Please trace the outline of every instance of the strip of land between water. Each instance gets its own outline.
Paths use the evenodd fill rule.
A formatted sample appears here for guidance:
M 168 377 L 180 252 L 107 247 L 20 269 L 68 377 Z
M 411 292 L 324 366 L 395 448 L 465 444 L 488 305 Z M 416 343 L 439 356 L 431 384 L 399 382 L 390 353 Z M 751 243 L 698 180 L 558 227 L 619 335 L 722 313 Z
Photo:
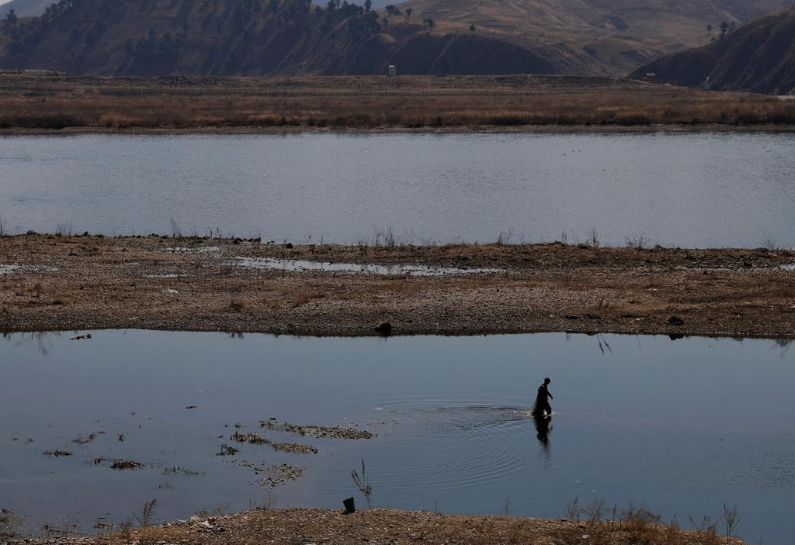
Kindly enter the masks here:
M 795 131 L 795 102 L 755 93 L 709 92 L 642 81 L 594 77 L 523 75 L 501 76 L 381 76 L 237 77 L 169 77 L 110 78 L 0 74 L 0 100 L 5 106 L 0 114 L 0 134 L 61 133 L 219 133 L 317 131 L 445 131 L 449 132 L 574 130 L 587 131 L 663 130 Z
M 606 333 L 795 338 L 795 252 L 784 249 L 689 249 L 635 246 L 618 248 L 584 244 L 458 244 L 422 246 L 390 244 L 345 246 L 276 244 L 253 240 L 157 236 L 131 237 L 28 235 L 0 237 L 0 330 L 8 332 L 119 329 L 252 332 L 301 335 L 338 336 L 439 334 L 450 335 L 549 332 Z

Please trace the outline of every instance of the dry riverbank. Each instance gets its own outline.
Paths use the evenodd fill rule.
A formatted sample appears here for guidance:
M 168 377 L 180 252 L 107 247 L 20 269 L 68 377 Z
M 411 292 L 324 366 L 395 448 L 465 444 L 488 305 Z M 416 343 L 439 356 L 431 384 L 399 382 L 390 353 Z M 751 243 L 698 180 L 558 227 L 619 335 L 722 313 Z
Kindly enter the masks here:
M 73 537 L 33 540 L 38 545 L 52 544 L 73 545 L 94 543 L 98 545 L 137 544 L 235 545 L 268 543 L 277 545 L 314 544 L 334 545 L 355 543 L 405 545 L 421 543 L 427 545 L 459 544 L 478 545 L 500 544 L 511 545 L 570 545 L 581 544 L 604 545 L 633 545 L 641 543 L 652 545 L 743 545 L 741 540 L 718 535 L 715 531 L 684 531 L 676 525 L 665 526 L 657 524 L 659 518 L 644 509 L 636 508 L 629 513 L 625 510 L 612 521 L 589 520 L 585 522 L 500 516 L 472 516 L 403 511 L 388 509 L 366 509 L 347 515 L 340 511 L 313 509 L 261 510 L 179 524 L 123 530 L 117 533 L 91 537 Z
M 709 92 L 632 80 L 597 77 L 520 75 L 506 76 L 363 76 L 251 78 L 188 77 L 130 78 L 46 76 L 0 74 L 0 133 L 41 132 L 159 132 L 383 130 L 391 131 L 570 130 L 750 130 L 795 130 L 795 103 L 772 96 L 745 93 Z
M 29 235 L 0 238 L 0 331 L 19 331 L 130 328 L 207 331 L 212 330 L 309 335 L 442 334 L 446 335 L 559 331 L 574 332 L 795 338 L 795 251 L 765 249 L 694 250 L 657 248 L 601 248 L 582 244 L 391 246 L 286 245 L 226 239 Z M 294 260 L 337 264 L 321 266 L 305 263 L 302 270 L 291 270 Z M 373 266 L 396 267 L 378 272 Z M 400 265 L 414 265 L 414 270 L 400 269 Z

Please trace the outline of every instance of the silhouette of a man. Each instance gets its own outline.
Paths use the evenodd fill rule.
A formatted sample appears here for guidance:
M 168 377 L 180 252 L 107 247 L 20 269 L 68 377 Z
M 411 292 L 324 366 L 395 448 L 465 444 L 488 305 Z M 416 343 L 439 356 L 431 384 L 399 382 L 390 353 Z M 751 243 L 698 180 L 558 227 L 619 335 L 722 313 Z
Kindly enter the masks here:
M 548 389 L 548 384 L 552 383 L 549 377 L 544 379 L 544 383 L 540 386 L 539 386 L 534 408 L 533 415 L 537 417 L 541 417 L 552 414 L 552 410 L 548 399 L 554 399 Z

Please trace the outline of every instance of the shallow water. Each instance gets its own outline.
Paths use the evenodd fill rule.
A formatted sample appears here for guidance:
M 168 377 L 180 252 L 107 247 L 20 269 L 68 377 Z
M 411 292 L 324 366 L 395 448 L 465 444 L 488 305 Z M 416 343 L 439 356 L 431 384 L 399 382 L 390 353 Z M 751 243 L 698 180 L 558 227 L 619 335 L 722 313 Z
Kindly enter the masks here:
M 69 340 L 74 334 L 13 334 L 0 341 L 0 506 L 23 516 L 34 534 L 42 524 L 79 527 L 90 532 L 98 519 L 118 523 L 140 513 L 145 502 L 157 498 L 156 521 L 184 518 L 200 510 L 241 510 L 252 505 L 342 507 L 342 499 L 354 495 L 359 508 L 367 504 L 349 475 L 365 461 L 374 506 L 459 513 L 497 514 L 508 504 L 513 515 L 559 517 L 575 496 L 584 504 L 599 497 L 620 507 L 641 503 L 669 518 L 675 514 L 686 528 L 689 517 L 720 516 L 723 504 L 739 506 L 741 535 L 750 542 L 785 545 L 792 536 L 795 511 L 795 436 L 790 419 L 795 410 L 795 351 L 769 340 L 748 340 L 548 334 L 474 337 L 312 338 L 138 331 L 95 331 L 89 340 Z M 320 439 L 262 430 L 258 422 L 269 419 L 296 424 L 356 426 L 377 434 L 376 438 L 356 440 Z M 528 414 L 537 385 L 549 375 L 555 413 L 545 438 Z M 318 448 L 318 454 L 288 454 L 264 445 L 236 444 L 229 437 L 235 432 L 264 432 L 273 440 L 306 443 Z M 285 463 L 306 468 L 301 479 L 273 487 L 260 485 L 269 467 Z M 94 459 L 135 459 L 147 467 L 119 472 Z M 236 456 L 216 456 L 225 444 L 241 449 Z M 47 457 L 44 451 L 71 450 L 70 457 Z M 72 441 L 96 435 L 84 445 Z
M 564 133 L 504 134 L 306 134 L 146 136 L 90 135 L 62 137 L 13 136 L 0 139 L 0 216 L 7 232 L 84 232 L 110 234 L 217 234 L 291 242 L 375 243 L 389 237 L 398 243 L 507 242 L 587 241 L 594 235 L 604 245 L 624 245 L 626 241 L 684 247 L 724 247 L 795 246 L 795 168 L 795 134 L 701 133 L 568 134 Z
M 370 264 L 342 263 L 319 262 L 302 260 L 290 260 L 267 258 L 254 258 L 238 257 L 232 262 L 237 266 L 244 268 L 259 270 L 310 271 L 365 273 L 377 275 L 443 276 L 448 275 L 481 274 L 507 272 L 506 269 L 490 268 L 455 268 L 400 264 L 387 266 Z

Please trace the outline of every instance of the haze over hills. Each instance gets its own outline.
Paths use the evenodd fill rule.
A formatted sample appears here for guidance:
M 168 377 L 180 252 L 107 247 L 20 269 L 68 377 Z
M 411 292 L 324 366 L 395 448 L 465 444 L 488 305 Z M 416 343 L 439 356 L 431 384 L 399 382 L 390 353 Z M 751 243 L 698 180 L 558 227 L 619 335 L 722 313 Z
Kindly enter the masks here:
M 0 17 L 5 17 L 12 8 L 18 17 L 34 17 L 39 16 L 44 13 L 45 9 L 55 2 L 52 0 L 11 0 L 0 4 Z
M 641 78 L 651 72 L 659 79 L 693 87 L 712 90 L 737 90 L 776 94 L 795 94 L 795 10 L 791 9 L 762 17 L 723 35 L 706 46 L 666 56 L 636 70 L 631 76 Z
M 398 13 L 372 12 L 344 2 L 332 7 L 315 5 L 306 0 L 62 0 L 38 20 L 5 23 L 0 41 L 0 68 L 46 68 L 76 74 L 111 75 L 199 74 L 218 75 L 321 74 L 384 74 L 389 64 L 396 64 L 400 73 L 428 74 L 545 73 L 622 76 L 661 55 L 707 41 L 706 25 L 740 21 L 783 6 L 783 0 L 536 0 L 414 0 L 398 5 Z

